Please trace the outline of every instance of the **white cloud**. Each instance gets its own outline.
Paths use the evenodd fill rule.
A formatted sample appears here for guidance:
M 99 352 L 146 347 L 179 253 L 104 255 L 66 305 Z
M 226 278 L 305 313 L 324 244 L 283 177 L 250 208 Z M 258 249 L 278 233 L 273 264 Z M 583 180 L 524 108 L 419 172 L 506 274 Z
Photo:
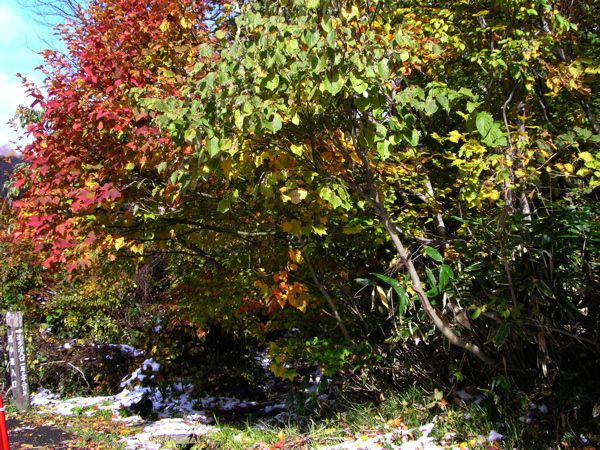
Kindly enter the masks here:
M 8 123 L 14 116 L 18 105 L 29 105 L 33 102 L 26 94 L 20 80 L 13 78 L 0 71 L 0 145 L 12 142 L 17 141 L 22 132 L 14 130 Z

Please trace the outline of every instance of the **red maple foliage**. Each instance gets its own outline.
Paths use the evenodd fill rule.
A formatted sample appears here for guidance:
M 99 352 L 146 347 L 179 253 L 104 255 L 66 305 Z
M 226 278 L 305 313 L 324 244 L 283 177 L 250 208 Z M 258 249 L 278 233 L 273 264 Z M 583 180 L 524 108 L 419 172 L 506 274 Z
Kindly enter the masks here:
M 44 265 L 66 264 L 68 270 L 90 265 L 104 251 L 113 247 L 112 227 L 125 227 L 131 223 L 136 202 L 151 195 L 153 185 L 161 182 L 161 171 L 156 168 L 163 161 L 176 161 L 183 148 L 173 144 L 167 133 L 154 127 L 149 116 L 136 105 L 136 89 L 143 89 L 158 98 L 179 97 L 178 84 L 189 67 L 195 63 L 197 46 L 210 38 L 207 16 L 215 11 L 215 2 L 190 0 L 111 0 L 104 2 L 94 2 L 73 22 L 66 23 L 58 30 L 67 48 L 67 52 L 45 51 L 44 84 L 38 87 L 24 80 L 30 95 L 41 110 L 41 115 L 27 126 L 27 132 L 34 140 L 22 150 L 26 166 L 15 174 L 13 185 L 20 190 L 20 198 L 13 203 L 18 215 L 18 224 L 14 234 L 17 239 L 33 239 L 37 250 L 46 254 Z

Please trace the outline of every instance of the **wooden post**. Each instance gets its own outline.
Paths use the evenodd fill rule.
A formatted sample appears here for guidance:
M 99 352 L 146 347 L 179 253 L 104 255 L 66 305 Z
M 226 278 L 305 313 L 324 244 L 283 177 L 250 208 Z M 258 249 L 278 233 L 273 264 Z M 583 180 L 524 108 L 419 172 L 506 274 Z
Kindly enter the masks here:
M 15 403 L 18 409 L 22 411 L 29 408 L 29 392 L 27 378 L 27 373 L 23 324 L 23 312 L 6 312 L 6 320 L 8 343 L 11 380 L 11 387 Z

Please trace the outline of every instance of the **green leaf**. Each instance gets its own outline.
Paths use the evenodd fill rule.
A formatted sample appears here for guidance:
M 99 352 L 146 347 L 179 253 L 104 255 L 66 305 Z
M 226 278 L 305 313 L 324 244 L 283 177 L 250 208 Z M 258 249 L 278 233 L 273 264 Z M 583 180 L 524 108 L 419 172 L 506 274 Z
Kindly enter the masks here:
M 195 128 L 190 128 L 186 130 L 184 134 L 184 138 L 186 142 L 191 143 L 194 139 L 196 137 L 196 133 L 197 133 Z
M 272 73 L 270 73 L 265 79 L 265 87 L 270 90 L 275 90 L 279 85 L 279 75 Z
M 510 322 L 503 322 L 497 330 L 494 339 L 494 341 L 497 347 L 501 347 L 503 345 L 507 338 L 509 334 L 510 330 Z
M 303 34 L 301 39 L 302 41 L 309 49 L 315 46 L 318 42 L 320 37 L 318 32 L 316 31 L 308 30 L 307 28 Z
M 424 109 L 427 116 L 430 116 L 437 112 L 439 108 L 434 98 L 430 97 L 429 97 L 424 104 Z
M 275 113 L 271 122 L 271 127 L 270 127 L 273 132 L 276 132 L 282 129 L 282 120 L 281 116 L 277 113 Z
M 390 145 L 390 141 L 388 140 L 384 140 L 382 141 L 377 143 L 377 153 L 379 157 L 383 162 L 391 156 L 391 154 L 389 149 Z
M 435 276 L 429 267 L 425 267 L 425 272 L 427 275 L 427 279 L 429 282 L 429 286 L 430 288 L 426 293 L 428 297 L 434 297 L 440 293 L 440 292 L 437 280 L 436 280 Z
M 371 273 L 378 278 L 391 286 L 396 293 L 399 299 L 399 305 L 398 310 L 400 316 L 403 316 L 406 310 L 408 303 L 408 298 L 407 294 L 405 290 L 401 285 L 398 280 L 391 278 L 381 274 L 375 273 Z
M 219 139 L 216 137 L 212 137 L 208 142 L 206 148 L 208 153 L 210 157 L 213 157 L 218 154 L 220 150 L 219 143 Z
M 162 161 L 164 162 L 159 163 L 156 168 L 158 173 L 160 174 L 161 173 L 165 170 L 167 166 L 167 162 L 166 161 Z
M 443 260 L 443 256 L 440 254 L 438 250 L 434 248 L 429 246 L 425 246 L 424 249 L 424 253 L 428 256 L 435 261 L 440 262 L 444 261 Z
M 349 77 L 351 85 L 353 89 L 356 93 L 360 95 L 364 93 L 367 89 L 368 87 L 368 83 L 361 79 L 356 77 L 352 72 Z
M 306 8 L 310 10 L 318 8 L 320 1 L 321 0 L 306 0 Z
M 476 127 L 481 136 L 485 139 L 489 134 L 493 124 L 494 120 L 490 113 L 483 111 L 485 112 L 479 112 L 476 117 Z
M 377 66 L 377 70 L 382 79 L 387 80 L 390 76 L 389 61 L 385 58 L 378 62 Z
M 409 140 L 409 143 L 414 147 L 418 146 L 420 138 L 419 130 L 413 129 Z
M 228 196 L 224 196 L 219 202 L 217 208 L 218 212 L 223 213 L 228 212 L 231 206 L 231 200 Z
M 327 17 L 323 17 L 321 20 L 321 26 L 324 32 L 327 33 L 328 33 L 332 31 L 333 29 L 331 18 Z M 318 3 L 318 0 L 314 0 L 312 1 L 317 1 Z
M 447 97 L 443 95 L 437 95 L 436 98 L 437 102 L 447 111 L 449 112 L 450 110 L 450 106 L 449 102 L 448 97 Z
M 439 283 L 440 289 L 443 289 L 450 280 L 454 279 L 454 275 L 453 271 L 451 267 L 445 264 L 440 265 L 439 274 Z
M 507 144 L 507 139 L 499 124 L 495 122 L 490 113 L 486 112 L 479 112 L 476 117 L 476 126 L 478 131 L 482 137 L 483 142 L 490 147 L 503 146 Z
M 321 90 L 329 93 L 335 95 L 339 93 L 342 89 L 344 87 L 345 81 L 341 74 L 337 71 L 332 72 L 328 72 L 321 84 Z

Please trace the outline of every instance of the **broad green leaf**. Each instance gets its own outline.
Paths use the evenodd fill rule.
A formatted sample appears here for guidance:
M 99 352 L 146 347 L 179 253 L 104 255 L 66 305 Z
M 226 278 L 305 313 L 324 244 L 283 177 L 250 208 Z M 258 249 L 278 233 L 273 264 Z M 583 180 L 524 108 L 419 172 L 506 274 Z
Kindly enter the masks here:
M 378 62 L 377 66 L 377 70 L 382 79 L 387 80 L 388 80 L 390 76 L 389 61 L 389 60 L 385 58 Z
M 377 143 L 377 153 L 380 159 L 384 161 L 388 159 L 391 155 L 389 148 L 390 146 L 390 141 L 388 140 L 384 140 L 382 141 Z
M 476 117 L 476 127 L 481 136 L 485 139 L 489 134 L 494 122 L 494 120 L 490 113 L 483 111 L 485 112 L 479 112 Z
M 167 166 L 167 162 L 166 161 L 162 161 L 162 162 L 158 164 L 156 168 L 158 173 L 160 174 L 161 173 L 165 170 Z
M 191 143 L 195 138 L 197 133 L 195 128 L 192 127 L 187 129 L 184 134 L 184 138 L 186 142 Z
M 439 283 L 440 289 L 442 289 L 447 285 L 448 281 L 453 280 L 454 276 L 454 274 L 452 268 L 446 264 L 442 264 L 439 269 Z
M 323 17 L 321 20 L 321 26 L 324 32 L 325 31 L 327 33 L 331 32 L 333 29 L 331 18 L 327 17 Z M 319 0 L 314 0 L 317 1 Z
M 270 127 L 273 132 L 276 132 L 282 129 L 282 120 L 281 116 L 277 113 L 276 112 L 273 116 L 272 122 L 271 123 L 271 127 Z
M 415 129 L 413 129 L 410 136 L 408 137 L 408 141 L 413 147 L 417 147 L 419 143 L 420 137 L 419 131 Z
M 270 73 L 266 79 L 265 77 L 265 87 L 270 90 L 275 90 L 279 85 L 279 75 L 272 73 Z
M 301 39 L 302 41 L 309 49 L 315 46 L 318 42 L 320 37 L 318 32 L 316 31 L 311 30 L 307 29 L 303 34 Z
M 507 139 L 499 124 L 495 122 L 490 113 L 486 112 L 479 112 L 476 117 L 476 126 L 478 131 L 482 137 L 483 142 L 490 147 L 503 146 L 507 145 Z
M 342 89 L 344 87 L 345 81 L 341 74 L 337 71 L 332 72 L 328 72 L 325 77 L 321 84 L 321 90 L 328 92 L 333 95 L 338 94 Z
M 212 137 L 208 142 L 206 146 L 207 151 L 210 157 L 213 157 L 218 154 L 220 150 L 219 143 L 219 139 L 216 137 Z
M 353 89 L 356 93 L 360 95 L 367 90 L 368 86 L 368 83 L 361 79 L 357 77 L 352 73 L 349 77 L 351 85 Z
M 231 204 L 231 200 L 228 196 L 224 196 L 219 202 L 217 208 L 218 212 L 223 213 L 224 213 L 230 210 Z
M 437 95 L 436 98 L 437 102 L 447 111 L 450 111 L 450 106 L 448 98 L 444 95 Z
M 320 3 L 320 0 L 306 0 L 306 6 L 309 10 L 318 8 Z
M 381 274 L 376 273 L 372 273 L 372 274 L 392 287 L 396 293 L 398 297 L 399 301 L 398 311 L 400 316 L 403 316 L 406 310 L 408 303 L 408 297 L 406 292 L 398 280 L 392 278 Z
M 443 262 L 443 257 L 438 250 L 434 248 L 429 246 L 425 246 L 423 252 L 428 256 L 435 261 L 439 262 Z
M 510 330 L 510 322 L 503 322 L 499 327 L 496 332 L 494 339 L 494 341 L 497 347 L 501 347 L 503 345 L 507 338 L 509 334 Z

